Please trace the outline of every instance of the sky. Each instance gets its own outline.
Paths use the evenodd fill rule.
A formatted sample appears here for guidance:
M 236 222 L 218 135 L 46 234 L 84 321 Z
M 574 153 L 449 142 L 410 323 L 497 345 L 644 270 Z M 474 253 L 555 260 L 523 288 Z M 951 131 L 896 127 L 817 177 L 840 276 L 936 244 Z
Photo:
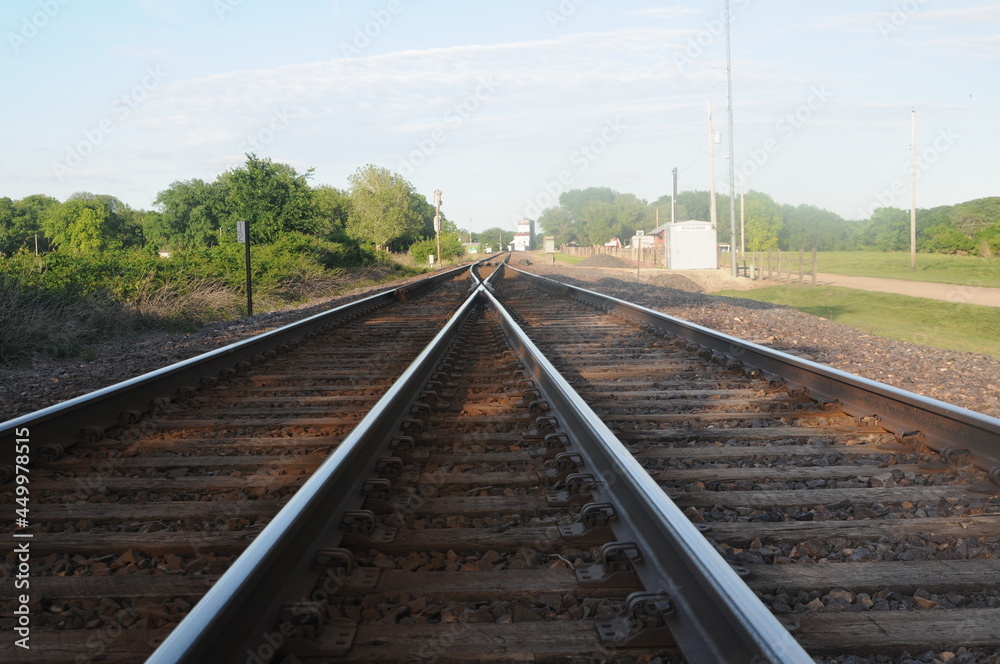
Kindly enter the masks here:
M 157 193 L 174 182 L 198 178 L 208 181 L 244 162 L 247 151 L 313 173 L 311 183 L 348 188 L 348 176 L 370 163 L 402 174 L 428 200 L 441 188 L 444 214 L 464 229 L 514 228 L 519 217 L 536 218 L 567 189 L 607 187 L 651 201 L 671 192 L 671 169 L 677 168 L 680 191 L 710 188 L 708 103 L 721 141 L 714 144 L 716 191 L 730 191 L 724 0 L 661 2 L 637 0 L 356 0 L 5 0 L 0 6 L 0 89 L 4 90 L 0 128 L 0 195 L 17 199 L 40 192 L 62 200 L 77 191 L 112 194 L 135 208 L 153 209 Z M 736 186 L 767 193 L 781 204 L 822 206 L 849 219 L 866 218 L 876 206 L 910 206 L 911 119 L 916 115 L 917 205 L 926 208 L 1000 194 L 995 154 L 1000 146 L 1000 3 L 959 0 L 731 0 L 732 104 Z

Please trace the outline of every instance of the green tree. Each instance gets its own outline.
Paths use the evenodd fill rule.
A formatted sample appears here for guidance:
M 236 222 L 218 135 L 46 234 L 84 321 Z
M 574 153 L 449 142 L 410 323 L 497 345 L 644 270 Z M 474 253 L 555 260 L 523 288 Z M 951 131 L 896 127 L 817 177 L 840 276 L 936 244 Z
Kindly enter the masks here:
M 34 250 L 35 235 L 37 235 L 39 248 L 43 251 L 48 249 L 49 242 L 42 229 L 41 221 L 49 209 L 60 204 L 57 199 L 42 195 L 33 195 L 14 201 L 9 198 L 0 198 L 0 253 L 11 254 L 21 249 Z
M 950 224 L 940 223 L 924 230 L 918 238 L 918 251 L 951 254 L 961 251 L 969 252 L 975 249 L 975 242 Z
M 858 233 L 858 240 L 860 245 L 879 251 L 903 251 L 909 249 L 910 243 L 910 212 L 901 209 L 883 207 L 874 210 L 870 219 Z
M 346 237 L 346 229 L 350 208 L 350 199 L 347 192 L 328 185 L 321 185 L 313 188 L 313 209 L 317 221 L 318 231 L 323 235 L 331 239 L 338 240 Z
M 155 203 L 161 214 L 148 216 L 144 220 L 144 233 L 149 243 L 153 244 L 154 248 L 175 250 L 188 248 L 217 246 L 220 240 L 220 232 L 226 217 L 225 202 L 226 192 L 224 186 L 218 182 L 210 184 L 198 179 L 175 182 L 158 194 Z
M 618 195 L 613 189 L 605 187 L 589 187 L 591 188 L 571 190 L 561 193 L 559 201 L 560 205 L 570 211 L 574 216 L 592 203 L 601 202 L 609 204 L 613 203 Z
M 350 189 L 350 208 L 346 230 L 349 236 L 360 241 L 373 243 L 377 249 L 383 249 L 394 243 L 410 243 L 427 230 L 427 204 L 424 198 L 422 206 L 414 191 L 412 185 L 401 176 L 386 169 L 369 164 L 361 168 L 349 177 Z M 433 207 L 430 207 L 431 228 L 433 231 Z
M 480 242 L 485 246 L 491 246 L 494 251 L 500 251 L 505 249 L 514 239 L 516 233 L 497 227 L 492 227 L 483 231 L 479 234 Z
M 755 191 L 751 191 L 746 194 L 745 201 L 745 225 L 746 251 L 765 251 L 779 248 L 779 237 L 783 223 L 781 209 L 775 201 L 768 195 Z M 737 229 L 737 242 L 739 241 L 739 229 Z
M 600 245 L 605 243 L 615 236 L 617 229 L 615 211 L 612 204 L 604 201 L 596 200 L 589 203 L 580 213 L 579 219 L 583 222 L 585 235 L 588 242 L 594 245 Z
M 950 216 L 951 225 L 971 239 L 1000 221 L 1000 197 L 990 197 L 965 202 L 953 207 Z
M 307 181 L 312 177 L 312 168 L 302 175 L 286 164 L 274 163 L 270 158 L 262 159 L 249 152 L 245 166 L 228 171 L 220 176 L 219 181 L 225 189 L 225 208 L 229 213 L 229 221 L 246 220 L 251 222 L 253 242 L 264 244 L 272 243 L 289 231 L 316 235 L 319 225 L 315 214 L 313 193 Z
M 653 227 L 646 228 L 646 217 L 647 203 L 632 194 L 619 194 L 612 203 L 615 219 L 615 234 L 621 238 L 634 236 L 636 229 L 649 230 Z
M 49 208 L 41 221 L 42 229 L 58 249 L 82 253 L 114 250 L 142 245 L 141 229 L 135 220 L 135 214 L 130 208 L 115 197 L 79 192 L 60 205 Z
M 647 212 L 647 226 L 651 228 L 667 223 L 670 223 L 672 219 L 672 197 L 669 195 L 664 195 L 649 205 Z M 683 203 L 680 202 L 680 196 L 678 196 L 677 221 L 682 221 L 692 219 Z M 709 220 L 706 216 L 704 220 Z
M 547 208 L 540 217 L 538 223 L 546 235 L 551 235 L 555 237 L 557 244 L 563 244 L 578 240 L 577 232 L 573 222 L 573 216 L 565 207 Z
M 821 251 L 843 251 L 852 249 L 854 245 L 854 226 L 835 213 L 812 205 L 800 205 L 796 207 L 786 205 L 782 207 L 783 226 L 780 236 L 781 248 L 787 250 L 804 250 L 817 249 Z

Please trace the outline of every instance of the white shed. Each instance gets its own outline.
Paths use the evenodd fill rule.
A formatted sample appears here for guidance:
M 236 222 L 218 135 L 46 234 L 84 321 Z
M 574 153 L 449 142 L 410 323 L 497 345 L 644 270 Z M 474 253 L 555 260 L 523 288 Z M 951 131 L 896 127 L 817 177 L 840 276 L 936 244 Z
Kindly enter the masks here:
M 667 258 L 666 267 L 673 270 L 696 269 L 718 269 L 717 244 L 717 231 L 709 221 L 691 221 L 665 224 L 664 237 L 667 244 L 665 253 Z

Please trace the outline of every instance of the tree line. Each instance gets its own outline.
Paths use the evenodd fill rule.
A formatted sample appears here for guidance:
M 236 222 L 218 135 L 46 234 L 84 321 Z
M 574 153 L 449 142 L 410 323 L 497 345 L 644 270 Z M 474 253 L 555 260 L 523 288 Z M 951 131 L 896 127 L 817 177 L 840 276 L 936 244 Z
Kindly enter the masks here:
M 746 251 L 817 249 L 823 251 L 873 250 L 880 251 L 905 251 L 910 247 L 910 211 L 896 208 L 877 208 L 868 220 L 847 220 L 835 213 L 812 205 L 782 205 L 766 194 L 750 190 L 742 200 Z M 546 209 L 538 220 L 545 235 L 554 235 L 558 244 L 601 245 L 616 237 L 625 242 L 639 230 L 649 233 L 658 225 L 671 221 L 672 198 L 669 194 L 649 203 L 631 194 L 618 192 L 604 186 L 564 192 L 560 197 L 559 206 Z M 976 254 L 989 257 L 1000 255 L 1000 196 L 928 209 L 918 209 L 916 218 L 918 250 L 924 252 Z M 710 220 L 711 197 L 708 191 L 688 191 L 677 194 L 677 221 Z M 729 240 L 730 199 L 727 195 L 715 194 L 720 243 Z M 737 244 L 739 244 L 740 201 L 736 200 Z
M 195 179 L 174 182 L 157 194 L 152 210 L 134 209 L 112 194 L 76 193 L 64 201 L 40 194 L 15 200 L 0 196 L 0 364 L 32 362 L 35 358 L 79 355 L 96 343 L 113 336 L 156 329 L 194 329 L 207 322 L 235 318 L 245 313 L 244 251 L 236 236 L 236 221 L 249 220 L 254 248 L 253 272 L 255 308 L 261 311 L 416 272 L 390 259 L 386 252 L 408 252 L 425 265 L 427 254 L 438 252 L 434 226 L 435 208 L 400 175 L 373 165 L 362 166 L 348 178 L 347 188 L 312 184 L 313 171 L 300 172 L 288 165 L 248 153 L 245 163 L 218 175 L 212 182 Z M 472 235 L 458 228 L 442 213 L 441 253 L 446 258 L 465 254 L 462 240 Z
M 16 200 L 0 196 L 0 250 L 5 256 L 20 251 L 54 251 L 84 253 L 137 249 L 172 253 L 204 249 L 235 242 L 235 221 L 250 220 L 253 244 L 272 244 L 289 235 L 305 235 L 325 241 L 400 252 L 434 235 L 435 208 L 400 175 L 373 165 L 363 166 L 350 176 L 347 190 L 325 185 L 311 186 L 312 169 L 301 174 L 290 166 L 248 154 L 244 165 L 222 173 L 212 182 L 194 179 L 175 182 L 157 195 L 153 210 L 136 210 L 109 194 L 76 193 L 63 202 L 46 195 L 35 195 Z M 462 255 L 461 232 L 443 213 L 443 249 L 453 256 Z

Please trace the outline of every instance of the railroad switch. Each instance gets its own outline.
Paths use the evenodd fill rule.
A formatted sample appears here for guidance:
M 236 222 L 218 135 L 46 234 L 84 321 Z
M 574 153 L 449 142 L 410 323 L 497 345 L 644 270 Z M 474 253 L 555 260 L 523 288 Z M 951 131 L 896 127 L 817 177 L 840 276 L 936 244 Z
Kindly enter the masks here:
M 678 645 L 666 624 L 666 618 L 674 614 L 674 607 L 668 595 L 661 593 L 637 592 L 630 595 L 622 612 L 616 616 L 594 620 L 601 641 L 620 647 L 648 647 L 659 648 Z

